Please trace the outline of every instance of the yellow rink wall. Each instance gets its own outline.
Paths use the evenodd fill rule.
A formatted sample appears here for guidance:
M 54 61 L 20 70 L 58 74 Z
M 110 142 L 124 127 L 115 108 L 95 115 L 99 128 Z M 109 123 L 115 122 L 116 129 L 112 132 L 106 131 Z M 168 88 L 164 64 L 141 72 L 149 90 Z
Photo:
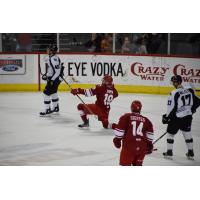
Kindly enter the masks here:
M 115 86 L 119 93 L 135 93 L 154 94 L 161 94 L 165 95 L 170 93 L 174 88 L 172 87 L 167 87 L 149 86 L 130 85 L 115 85 Z M 38 84 L 0 84 L 0 92 L 29 92 L 38 91 Z M 71 84 L 71 87 L 74 88 L 81 88 L 85 89 L 90 88 L 95 86 L 95 84 Z M 60 84 L 59 89 L 59 91 L 68 91 L 70 90 L 67 84 Z M 45 84 L 41 84 L 40 92 L 41 90 L 42 92 L 45 87 Z M 200 95 L 200 91 L 197 91 L 196 93 L 199 97 Z
M 0 92 L 12 92 L 23 91 L 25 92 L 38 91 L 38 84 L 0 84 Z

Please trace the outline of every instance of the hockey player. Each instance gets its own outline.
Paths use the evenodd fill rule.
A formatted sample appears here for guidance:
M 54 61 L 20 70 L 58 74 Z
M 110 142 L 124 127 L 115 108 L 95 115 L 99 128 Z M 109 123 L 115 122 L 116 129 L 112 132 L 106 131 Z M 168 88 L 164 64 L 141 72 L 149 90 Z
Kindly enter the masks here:
M 180 130 L 181 130 L 185 140 L 188 150 L 186 154 L 187 158 L 189 159 L 193 159 L 194 155 L 193 146 L 193 138 L 191 132 L 192 119 L 194 118 L 192 117 L 193 113 L 195 113 L 200 104 L 200 100 L 194 93 L 193 89 L 191 88 L 184 88 L 182 85 L 182 77 L 179 75 L 174 75 L 176 76 L 172 76 L 171 81 L 175 88 L 176 89 L 171 92 L 169 97 L 168 98 L 167 109 L 167 113 L 163 115 L 162 120 L 163 124 L 168 124 L 167 129 L 167 151 L 163 153 L 164 157 L 172 159 L 173 153 L 173 149 L 174 137 L 176 133 Z
M 132 102 L 131 107 L 131 113 L 127 113 L 120 117 L 118 124 L 113 125 L 114 127 L 114 133 L 116 137 L 114 137 L 113 142 L 116 148 L 121 148 L 122 145 L 122 147 L 120 155 L 120 159 L 119 164 L 123 166 L 141 166 L 145 157 L 146 154 L 151 154 L 153 150 L 153 143 L 152 145 L 153 137 L 153 126 L 151 122 L 147 117 L 143 116 L 140 114 L 142 106 L 141 102 L 137 100 L 136 100 Z
M 44 112 L 40 112 L 40 116 L 46 116 L 52 113 L 58 113 L 59 111 L 59 102 L 58 104 L 59 99 L 57 93 L 58 87 L 62 80 L 61 76 L 63 75 L 63 70 L 64 68 L 61 63 L 60 58 L 56 55 L 57 51 L 58 50 L 56 45 L 50 45 L 47 49 L 48 58 L 46 58 L 45 62 L 46 68 L 46 72 L 42 77 L 42 79 L 47 81 L 47 83 L 43 92 L 44 96 L 44 104 L 45 108 Z M 51 100 L 52 102 L 52 110 L 51 107 Z
M 95 104 L 78 104 L 77 108 L 83 121 L 83 124 L 78 125 L 78 127 L 89 127 L 89 120 L 86 115 L 90 115 L 93 114 L 98 116 L 98 120 L 101 121 L 104 128 L 111 128 L 111 125 L 110 125 L 108 120 L 110 108 L 110 105 L 114 98 L 118 97 L 118 93 L 114 86 L 112 77 L 108 75 L 105 75 L 102 81 L 102 85 L 96 85 L 96 87 L 95 88 L 85 89 L 78 88 L 76 89 L 72 89 L 71 92 L 73 95 L 82 94 L 88 97 L 92 96 L 96 96 L 97 100 L 96 100 Z

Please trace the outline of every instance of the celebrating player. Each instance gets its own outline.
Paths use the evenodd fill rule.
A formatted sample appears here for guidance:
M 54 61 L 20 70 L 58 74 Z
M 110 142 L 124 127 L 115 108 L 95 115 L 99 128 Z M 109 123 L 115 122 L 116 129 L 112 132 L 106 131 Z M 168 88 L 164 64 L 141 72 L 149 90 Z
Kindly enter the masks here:
M 80 113 L 80 115 L 83 121 L 83 124 L 78 125 L 78 127 L 89 127 L 89 120 L 86 115 L 96 115 L 98 116 L 98 120 L 101 121 L 104 128 L 111 128 L 111 124 L 109 124 L 108 117 L 109 117 L 110 105 L 114 98 L 118 97 L 118 93 L 114 86 L 112 77 L 108 75 L 105 75 L 102 81 L 102 85 L 98 85 L 93 89 L 94 88 L 88 89 L 83 89 L 79 88 L 75 89 L 72 89 L 71 92 L 73 95 L 82 94 L 86 96 L 86 97 L 95 96 L 95 94 L 97 99 L 95 103 L 96 104 L 86 104 L 80 103 L 77 107 Z
M 182 78 L 180 75 L 176 75 L 171 78 L 171 81 L 173 85 L 176 89 L 171 92 L 169 97 L 168 98 L 167 109 L 167 113 L 163 115 L 163 116 L 162 120 L 163 124 L 168 124 L 167 129 L 167 151 L 163 153 L 164 157 L 172 159 L 173 153 L 173 149 L 174 137 L 176 133 L 180 130 L 181 130 L 185 140 L 188 150 L 186 154 L 187 158 L 189 159 L 193 159 L 194 155 L 193 146 L 193 138 L 191 133 L 192 117 L 193 113 L 195 113 L 200 104 L 200 100 L 194 93 L 193 89 L 189 88 L 184 88 L 182 85 Z
M 40 116 L 46 116 L 52 113 L 58 113 L 59 111 L 59 102 L 58 104 L 59 99 L 57 93 L 58 87 L 62 80 L 63 79 L 59 76 L 62 76 L 63 72 L 63 67 L 61 63 L 60 59 L 56 54 L 57 50 L 57 46 L 53 45 L 50 45 L 47 49 L 48 57 L 45 61 L 46 67 L 46 72 L 42 77 L 42 79 L 47 81 L 47 83 L 43 92 L 44 96 L 44 100 L 45 110 L 44 112 L 40 112 Z M 52 111 L 50 105 L 51 103 L 52 100 Z
M 131 113 L 127 113 L 120 117 L 118 124 L 113 124 L 115 137 L 114 136 L 113 142 L 116 148 L 121 148 L 121 144 L 122 146 L 119 164 L 123 166 L 141 166 L 145 157 L 146 154 L 151 154 L 153 150 L 153 143 L 152 145 L 153 137 L 153 126 L 151 122 L 148 118 L 143 116 L 140 114 L 142 106 L 141 102 L 137 100 L 136 100 L 132 102 L 131 107 Z

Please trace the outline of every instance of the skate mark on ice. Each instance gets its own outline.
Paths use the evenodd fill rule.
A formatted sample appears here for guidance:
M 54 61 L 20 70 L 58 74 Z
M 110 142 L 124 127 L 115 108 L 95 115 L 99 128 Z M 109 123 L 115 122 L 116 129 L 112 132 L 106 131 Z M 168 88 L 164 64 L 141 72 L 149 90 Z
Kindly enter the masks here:
M 31 143 L 33 144 L 29 144 L 17 145 L 8 147 L 0 148 L 0 156 L 2 152 L 3 153 L 10 153 L 15 152 L 15 153 L 20 151 L 24 151 L 36 149 L 46 147 L 52 144 L 50 143 Z
M 96 130 L 92 128 L 87 128 L 89 129 L 78 129 L 80 130 L 85 134 L 83 135 L 92 136 L 114 136 L 113 130 L 107 129 L 100 129 Z
M 76 121 L 73 119 L 65 116 L 59 115 L 52 115 L 50 119 L 53 123 L 60 124 L 73 123 Z
M 20 155 L 14 155 L 9 159 L 0 160 L 0 165 L 3 166 L 15 166 L 34 165 L 54 165 L 52 164 L 47 164 L 50 162 L 61 160 L 65 160 L 72 159 L 77 157 L 92 156 L 99 154 L 99 152 L 93 151 L 80 151 L 70 148 L 54 148 L 56 149 L 43 150 L 35 152 L 23 153 L 18 154 Z

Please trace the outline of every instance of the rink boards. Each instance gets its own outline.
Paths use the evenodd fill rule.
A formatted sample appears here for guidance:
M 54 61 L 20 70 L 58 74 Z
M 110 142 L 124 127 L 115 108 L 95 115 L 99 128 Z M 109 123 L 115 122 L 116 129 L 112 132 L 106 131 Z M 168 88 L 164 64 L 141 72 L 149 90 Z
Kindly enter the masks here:
M 170 82 L 171 76 L 178 74 L 183 77 L 183 85 L 199 90 L 200 86 L 200 58 L 165 56 L 155 55 L 157 56 L 147 55 L 141 56 L 135 55 L 105 54 L 107 55 L 97 54 L 74 54 L 58 54 L 65 67 L 65 79 L 74 87 L 88 88 L 100 83 L 104 75 L 108 74 L 112 76 L 115 84 L 119 92 L 132 93 L 168 94 L 172 89 Z M 0 54 L 0 91 L 42 91 L 46 83 L 41 79 L 40 68 L 41 66 L 41 72 L 44 73 L 45 64 L 44 61 L 47 55 L 45 54 L 34 54 Z M 64 83 L 62 83 L 59 88 L 60 91 L 69 91 L 69 87 Z

